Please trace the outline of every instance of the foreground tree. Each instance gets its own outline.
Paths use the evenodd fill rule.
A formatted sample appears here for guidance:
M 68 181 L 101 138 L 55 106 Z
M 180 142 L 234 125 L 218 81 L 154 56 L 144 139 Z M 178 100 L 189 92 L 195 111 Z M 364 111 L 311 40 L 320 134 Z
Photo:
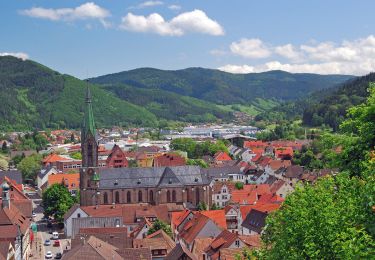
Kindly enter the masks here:
M 341 126 L 343 135 L 337 141 L 327 135 L 326 145 L 332 146 L 331 142 L 339 141 L 343 151 L 333 158 L 341 168 L 341 173 L 336 176 L 323 177 L 316 184 L 298 187 L 294 193 L 287 197 L 280 210 L 273 213 L 267 219 L 267 224 L 262 238 L 265 245 L 262 256 L 267 259 L 372 259 L 375 254 L 375 216 L 373 209 L 375 202 L 375 154 L 374 150 L 375 142 L 375 87 L 370 87 L 370 96 L 366 103 L 349 109 L 348 118 Z
M 270 259 L 352 259 L 356 257 L 363 258 L 368 257 L 374 252 L 375 241 L 367 230 L 371 224 L 375 222 L 374 214 L 368 211 L 365 202 L 366 185 L 360 180 L 356 178 L 350 178 L 345 174 L 341 174 L 336 177 L 329 177 L 321 179 L 314 185 L 306 185 L 297 189 L 294 193 L 287 198 L 280 210 L 276 212 L 267 219 L 267 226 L 264 232 L 263 240 L 270 249 L 265 253 Z
M 156 219 L 152 226 L 148 231 L 148 235 L 152 234 L 161 229 L 168 235 L 171 237 L 172 237 L 172 231 L 170 225 L 169 225 L 162 221 L 158 219 Z
M 52 216 L 59 222 L 63 221 L 63 217 L 66 212 L 73 206 L 73 204 L 77 202 L 77 198 L 72 196 L 69 191 L 64 185 L 60 184 L 54 184 L 45 190 L 42 197 L 44 210 L 44 214 L 47 216 Z

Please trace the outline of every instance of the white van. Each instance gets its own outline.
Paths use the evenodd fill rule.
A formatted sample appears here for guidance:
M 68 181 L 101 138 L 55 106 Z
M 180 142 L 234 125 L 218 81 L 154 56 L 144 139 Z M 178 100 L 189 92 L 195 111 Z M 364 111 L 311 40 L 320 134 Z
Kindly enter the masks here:
M 59 235 L 58 232 L 53 232 L 52 235 L 52 239 L 57 240 L 55 239 L 59 239 Z

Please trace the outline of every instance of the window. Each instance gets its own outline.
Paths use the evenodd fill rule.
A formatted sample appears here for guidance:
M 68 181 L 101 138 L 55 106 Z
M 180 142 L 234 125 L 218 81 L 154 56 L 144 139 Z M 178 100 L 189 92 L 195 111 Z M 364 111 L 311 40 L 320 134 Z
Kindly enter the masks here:
M 117 190 L 115 193 L 115 203 L 120 203 L 120 198 L 119 193 Z
M 167 201 L 168 203 L 171 202 L 171 195 L 169 189 L 167 192 Z
M 240 241 L 238 240 L 237 241 L 236 239 L 235 244 L 238 248 L 240 245 Z
M 219 194 L 218 196 L 217 194 L 217 200 L 221 199 L 220 198 Z
M 131 203 L 131 193 L 129 190 L 127 193 L 127 203 Z
M 77 215 L 77 218 L 80 218 L 81 216 L 81 214 L 79 212 Z
M 200 197 L 199 199 L 200 195 L 199 189 L 197 186 L 196 191 L 196 205 L 198 205 L 200 201 Z
M 138 194 L 138 202 L 142 202 L 142 191 L 139 191 Z
M 103 201 L 104 199 L 104 204 L 108 204 L 108 196 L 107 192 L 104 192 L 103 198 L 104 196 Z
M 172 202 L 176 202 L 176 192 L 174 189 L 172 192 Z
M 151 190 L 149 194 L 149 201 L 153 203 L 154 201 L 153 195 L 153 191 Z
M 221 191 L 224 193 L 228 192 L 227 191 L 225 188 Z

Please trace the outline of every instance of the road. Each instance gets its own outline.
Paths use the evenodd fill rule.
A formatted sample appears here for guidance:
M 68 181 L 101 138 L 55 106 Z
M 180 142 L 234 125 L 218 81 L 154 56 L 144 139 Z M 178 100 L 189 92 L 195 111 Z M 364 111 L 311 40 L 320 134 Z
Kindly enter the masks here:
M 36 196 L 30 196 L 33 202 L 33 210 L 36 214 L 36 217 L 34 217 L 34 222 L 37 224 L 38 232 L 37 236 L 41 238 L 43 243 L 42 250 L 42 255 L 45 256 L 45 254 L 49 251 L 51 251 L 53 255 L 54 258 L 58 252 L 63 253 L 63 249 L 69 244 L 70 246 L 70 241 L 67 239 L 63 239 L 63 231 L 58 229 L 57 225 L 53 225 L 52 229 L 48 228 L 47 227 L 47 223 L 46 221 L 42 221 L 43 216 L 44 216 L 43 212 L 44 212 L 43 208 L 40 205 L 41 201 L 40 197 Z M 59 232 L 60 242 L 60 246 L 53 246 L 55 240 L 52 239 L 52 234 L 48 234 L 50 230 Z M 48 239 L 51 241 L 51 245 L 48 246 L 44 245 L 44 241 Z

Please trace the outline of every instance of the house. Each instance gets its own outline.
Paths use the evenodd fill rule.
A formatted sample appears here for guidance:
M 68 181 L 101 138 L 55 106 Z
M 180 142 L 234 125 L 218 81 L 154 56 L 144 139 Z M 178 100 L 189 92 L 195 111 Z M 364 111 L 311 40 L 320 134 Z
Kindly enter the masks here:
M 277 180 L 271 185 L 271 189 L 270 189 L 272 194 L 277 194 L 275 195 L 282 197 L 280 198 L 284 198 L 288 195 L 291 194 L 294 190 L 293 186 L 289 185 L 288 183 L 283 180 Z
M 43 157 L 42 163 L 43 167 L 53 166 L 56 167 L 58 161 L 64 161 L 68 159 L 69 158 L 65 157 L 59 155 L 55 153 L 51 153 L 44 158 Z
M 158 231 L 145 237 L 146 238 L 138 239 L 134 239 L 133 242 L 133 247 L 136 248 L 148 248 L 151 250 L 151 254 L 153 259 L 164 259 L 172 250 L 176 245 L 174 241 L 162 230 L 158 230 Z
M 304 172 L 304 168 L 302 166 L 296 165 L 291 165 L 287 167 L 285 172 L 282 178 L 285 181 L 290 185 L 294 187 L 295 185 L 300 179 Z
M 165 260 L 198 260 L 197 256 L 188 250 L 183 244 L 179 243 L 178 243 L 166 257 Z
M 126 249 L 118 250 L 117 251 L 121 256 L 123 259 L 140 260 L 151 260 L 152 258 L 151 252 L 149 248 L 124 248 Z
M 61 184 L 65 186 L 69 191 L 72 195 L 76 195 L 79 190 L 80 184 L 80 182 L 79 173 L 68 173 L 66 174 L 62 173 L 60 174 L 52 174 L 48 176 L 48 182 L 47 187 L 49 187 L 53 185 L 54 184 Z
M 214 182 L 214 183 L 212 187 L 212 202 L 216 204 L 215 205 L 219 207 L 223 207 L 227 205 L 231 198 L 231 193 L 235 188 L 235 184 L 232 182 L 227 182 L 229 181 L 225 182 Z
M 72 260 L 78 259 L 103 260 L 111 259 L 114 260 L 120 260 L 124 259 L 118 252 L 119 249 L 114 246 L 107 243 L 100 239 L 94 236 L 90 236 L 87 238 L 83 237 L 81 244 L 73 248 L 69 251 L 64 254 L 63 259 Z
M 207 175 L 210 180 L 219 181 L 226 181 L 238 179 L 242 179 L 239 177 L 243 175 L 242 174 L 240 167 L 237 165 L 233 166 L 215 167 L 205 168 L 207 169 L 201 169 L 202 172 L 206 175 Z
M 132 238 L 128 237 L 127 228 L 123 227 L 99 227 L 97 228 L 80 228 L 79 231 L 71 241 L 71 247 L 74 248 L 82 243 L 82 240 L 88 237 L 93 236 L 121 250 L 128 248 L 133 248 Z
M 238 231 L 238 222 L 240 213 L 239 209 L 240 208 L 233 205 L 227 205 L 224 209 L 226 222 L 227 230 L 233 232 Z
M 157 167 L 176 166 L 181 166 L 186 165 L 186 161 L 185 158 L 180 155 L 176 154 L 168 153 L 163 153 L 165 154 L 157 155 L 155 156 L 153 160 L 153 167 Z
M 5 183 L 9 186 L 9 190 L 8 191 L 4 191 L 2 187 L 0 185 L 0 194 L 4 192 L 7 192 L 9 196 L 10 202 L 12 203 L 12 207 L 14 207 L 22 213 L 25 217 L 30 218 L 32 217 L 32 201 L 24 194 L 22 190 L 23 186 L 22 184 L 18 184 L 13 180 L 5 176 L 3 180 L 3 184 Z M 5 196 L 1 197 L 0 198 L 0 203 L 4 200 Z
M 212 220 L 208 217 L 198 212 L 189 220 L 185 222 L 185 224 L 179 227 L 179 235 L 177 239 L 182 243 L 190 250 L 192 249 L 195 239 L 205 237 L 216 237 L 222 232 L 222 228 L 221 228 Z
M 111 168 L 117 168 L 128 167 L 129 165 L 128 161 L 125 154 L 119 146 L 115 144 L 112 149 L 106 160 L 106 167 Z M 100 151 L 98 148 L 98 152 L 100 152 Z
M 11 189 L 16 187 L 9 185 L 8 180 L 4 180 L 1 186 L 1 195 L 2 193 L 0 212 L 0 235 L 1 241 L 7 241 L 11 242 L 13 247 L 15 251 L 15 259 L 27 259 L 30 249 L 30 224 L 31 226 L 30 218 L 24 214 L 15 205 L 15 199 L 11 199 Z M 18 204 L 19 208 L 22 205 Z M 9 249 L 9 244 L 7 246 Z
M 39 195 L 42 195 L 42 192 L 47 188 L 48 184 L 48 179 L 50 175 L 57 174 L 58 172 L 55 167 L 54 167 L 50 165 L 45 168 L 41 169 L 42 170 L 38 173 L 37 180 L 38 191 Z
M 146 218 L 151 222 L 157 219 L 159 219 L 167 223 L 171 223 L 171 217 L 175 211 L 182 211 L 184 206 L 172 204 L 166 204 L 153 206 L 145 204 L 116 204 L 110 205 L 88 206 L 80 206 L 77 204 L 72 207 L 64 216 L 64 231 L 66 236 L 69 237 L 73 236 L 73 230 L 78 230 L 74 228 L 73 221 L 82 218 L 86 219 L 81 221 L 81 223 L 76 222 L 81 225 L 77 228 L 87 227 L 103 227 L 104 224 L 114 226 L 127 227 L 130 235 L 142 222 Z M 96 226 L 89 226 L 91 222 Z
M 282 168 L 286 168 L 292 165 L 290 160 L 270 160 L 267 166 L 264 168 L 266 172 L 270 175 L 274 175 L 275 177 L 275 172 L 281 169 Z
M 237 234 L 230 232 L 227 230 L 223 230 L 212 242 L 205 250 L 204 253 L 206 259 L 208 260 L 212 260 L 221 259 L 220 255 L 220 251 L 221 249 L 230 248 L 243 248 L 246 244 L 241 240 Z
M 240 206 L 241 217 L 240 218 L 239 233 L 243 235 L 249 235 L 260 234 L 262 229 L 265 224 L 265 219 L 269 213 L 276 210 L 280 208 L 281 204 L 277 201 L 274 202 L 270 201 L 266 203 L 263 202 L 258 204 L 252 205 Z M 250 215 L 251 211 L 253 213 Z
M 218 151 L 213 157 L 214 158 L 214 162 L 218 164 L 219 164 L 224 161 L 232 161 L 232 158 L 226 153 L 222 151 Z
M 275 149 L 275 157 L 282 160 L 291 160 L 293 157 L 293 149 L 290 147 L 279 147 Z
M 241 226 L 242 226 L 242 234 L 247 235 L 261 234 L 262 230 L 265 225 L 265 220 L 268 215 L 268 211 L 261 211 L 254 209 L 252 209 L 246 217 Z

